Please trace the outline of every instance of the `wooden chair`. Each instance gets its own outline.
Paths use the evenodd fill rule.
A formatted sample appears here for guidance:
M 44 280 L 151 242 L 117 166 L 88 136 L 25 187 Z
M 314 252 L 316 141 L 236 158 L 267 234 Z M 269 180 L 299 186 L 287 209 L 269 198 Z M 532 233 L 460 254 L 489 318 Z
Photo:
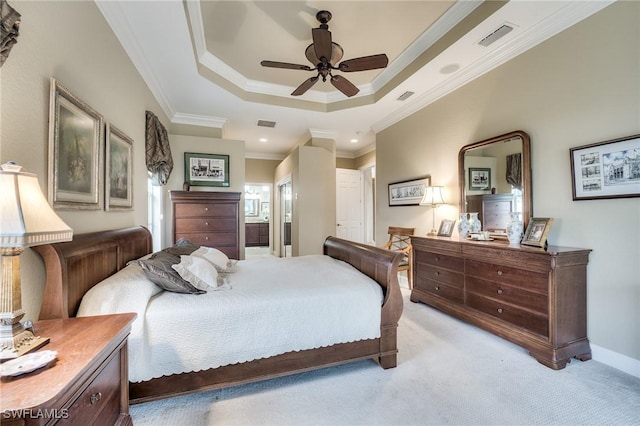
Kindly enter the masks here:
M 414 234 L 416 228 L 407 228 L 390 226 L 388 229 L 389 239 L 387 243 L 382 247 L 388 250 L 401 252 L 405 253 L 405 257 L 400 263 L 398 271 L 407 271 L 408 285 L 411 290 L 413 287 L 413 270 L 412 266 L 413 262 L 413 250 L 410 237 Z

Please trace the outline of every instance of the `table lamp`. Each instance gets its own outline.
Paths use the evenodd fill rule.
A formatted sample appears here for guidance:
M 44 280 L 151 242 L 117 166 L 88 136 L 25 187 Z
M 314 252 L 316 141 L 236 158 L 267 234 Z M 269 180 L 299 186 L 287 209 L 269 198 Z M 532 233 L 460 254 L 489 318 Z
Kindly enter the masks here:
M 432 227 L 431 231 L 426 236 L 437 236 L 437 231 L 435 228 L 435 212 L 436 208 L 440 205 L 445 204 L 442 192 L 444 188 L 441 186 L 428 186 L 422 199 L 419 205 L 426 206 L 431 206 L 432 210 Z
M 0 360 L 15 358 L 40 347 L 47 343 L 50 339 L 35 336 L 19 321 L 26 315 L 22 308 L 20 269 L 20 255 L 26 247 L 72 240 L 72 230 L 53 211 L 42 192 L 35 174 L 21 172 L 22 167 L 10 162 L 0 166 L 0 271 L 1 275 L 0 292 Z

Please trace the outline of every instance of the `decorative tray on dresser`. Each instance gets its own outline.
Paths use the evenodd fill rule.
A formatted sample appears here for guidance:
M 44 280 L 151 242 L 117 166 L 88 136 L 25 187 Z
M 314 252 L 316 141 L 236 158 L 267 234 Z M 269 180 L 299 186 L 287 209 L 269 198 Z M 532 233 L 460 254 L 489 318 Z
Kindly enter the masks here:
M 50 338 L 50 342 L 40 350 L 57 351 L 56 359 L 43 367 L 22 375 L 3 377 L 0 386 L 0 424 L 5 425 L 39 425 L 50 424 L 65 425 L 132 425 L 129 410 L 127 340 L 135 314 L 134 313 L 75 318 L 42 320 L 34 324 L 34 334 Z
M 460 241 L 454 238 L 430 237 L 412 237 L 414 252 L 414 287 L 411 294 L 411 302 L 422 302 L 493 333 L 525 348 L 541 363 L 553 369 L 563 369 L 572 356 L 584 361 L 591 359 L 591 351 L 586 332 L 586 269 L 590 249 L 585 249 L 549 246 L 546 251 L 540 248 L 510 245 L 505 241 Z

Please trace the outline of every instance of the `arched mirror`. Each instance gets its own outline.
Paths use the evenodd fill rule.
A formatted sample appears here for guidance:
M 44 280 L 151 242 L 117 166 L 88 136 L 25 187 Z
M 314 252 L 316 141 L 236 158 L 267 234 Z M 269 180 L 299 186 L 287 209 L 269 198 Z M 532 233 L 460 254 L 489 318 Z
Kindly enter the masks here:
M 484 230 L 499 232 L 505 231 L 512 212 L 519 212 L 525 228 L 533 212 L 532 203 L 530 140 L 529 135 L 522 131 L 517 131 L 470 144 L 460 148 L 459 159 L 460 212 L 478 212 Z

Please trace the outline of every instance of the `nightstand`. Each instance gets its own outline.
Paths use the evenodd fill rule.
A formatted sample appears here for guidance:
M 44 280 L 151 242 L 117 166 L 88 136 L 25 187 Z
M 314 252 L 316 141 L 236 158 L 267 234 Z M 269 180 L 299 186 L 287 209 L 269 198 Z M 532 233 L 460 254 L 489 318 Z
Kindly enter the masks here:
M 132 425 L 129 413 L 127 340 L 135 314 L 134 313 L 38 321 L 34 326 L 35 335 L 50 337 L 50 343 L 39 349 L 57 351 L 57 359 L 47 366 L 29 373 L 14 377 L 3 377 L 0 386 L 0 422 L 3 426 L 12 424 L 39 425 L 49 424 L 118 425 Z

